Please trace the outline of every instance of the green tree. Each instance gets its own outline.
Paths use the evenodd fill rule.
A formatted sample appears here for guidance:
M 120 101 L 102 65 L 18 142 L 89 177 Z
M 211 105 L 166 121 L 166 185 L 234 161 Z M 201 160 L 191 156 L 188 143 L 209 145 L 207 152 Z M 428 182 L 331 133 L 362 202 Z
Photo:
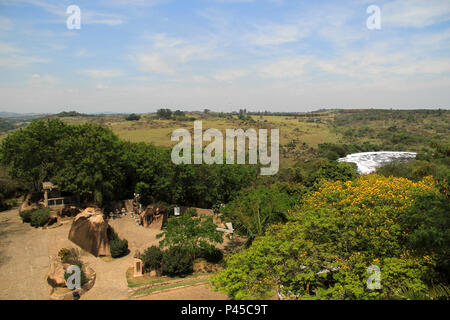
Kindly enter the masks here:
M 136 121 L 140 120 L 141 116 L 134 113 L 130 114 L 125 118 L 125 120 L 130 121 Z
M 0 149 L 0 161 L 7 169 L 8 174 L 13 178 L 19 180 L 28 191 L 40 191 L 43 180 L 50 180 L 56 173 L 59 169 L 59 165 L 64 161 L 66 155 L 59 153 L 58 144 L 70 135 L 71 128 L 58 119 L 34 121 L 27 127 L 11 133 L 3 140 Z
M 232 222 L 234 227 L 238 233 L 247 237 L 249 245 L 256 236 L 263 235 L 269 226 L 275 223 L 284 222 L 287 220 L 288 210 L 293 207 L 294 201 L 287 193 L 280 192 L 275 185 L 269 188 L 263 186 L 259 186 L 254 189 L 252 188 L 241 191 L 237 197 L 232 201 L 226 204 L 223 210 L 224 217 Z
M 212 280 L 214 286 L 234 299 L 263 299 L 273 297 L 277 291 L 289 298 L 302 299 L 389 299 L 397 296 L 396 292 L 399 288 L 421 292 L 426 291 L 429 285 L 438 279 L 435 267 L 439 259 L 435 254 L 435 241 L 441 241 L 443 234 L 436 237 L 425 237 L 431 241 L 423 246 L 424 250 L 412 249 L 411 244 L 422 243 L 420 236 L 423 230 L 421 223 L 428 224 L 428 230 L 432 230 L 433 224 L 427 223 L 424 217 L 419 224 L 411 223 L 407 217 L 417 216 L 408 212 L 416 206 L 420 194 L 434 195 L 439 198 L 439 193 L 429 179 L 415 183 L 403 178 L 387 178 L 373 175 L 359 177 L 356 181 L 340 182 L 323 182 L 318 190 L 312 193 L 304 202 L 301 208 L 292 215 L 287 223 L 274 225 L 264 235 L 255 239 L 250 248 L 242 250 L 226 258 L 227 267 Z M 366 286 L 369 275 L 366 269 L 372 265 L 378 265 L 382 273 L 382 287 L 378 290 L 371 290 Z M 439 214 L 434 215 L 437 219 L 444 212 L 439 209 Z M 420 210 L 417 215 L 424 214 Z M 439 230 L 445 231 L 445 226 Z
M 160 247 L 179 247 L 186 251 L 193 260 L 196 257 L 202 249 L 208 250 L 212 244 L 223 242 L 222 234 L 216 230 L 216 226 L 211 217 L 201 216 L 196 218 L 194 210 L 188 211 L 180 217 L 174 217 L 169 220 L 163 233 L 157 235 L 157 238 L 165 237 L 160 241 Z
M 94 200 L 100 205 L 106 200 L 114 199 L 115 191 L 123 185 L 124 177 L 123 167 L 121 162 L 122 156 L 122 144 L 114 133 L 109 129 L 93 124 L 83 124 L 78 126 L 71 126 L 71 134 L 62 139 L 58 140 L 56 147 L 61 158 L 59 169 L 54 178 L 62 190 L 78 194 L 84 199 L 89 200 Z
M 157 112 L 157 116 L 162 119 L 171 119 L 172 117 L 172 111 L 169 109 L 158 109 Z

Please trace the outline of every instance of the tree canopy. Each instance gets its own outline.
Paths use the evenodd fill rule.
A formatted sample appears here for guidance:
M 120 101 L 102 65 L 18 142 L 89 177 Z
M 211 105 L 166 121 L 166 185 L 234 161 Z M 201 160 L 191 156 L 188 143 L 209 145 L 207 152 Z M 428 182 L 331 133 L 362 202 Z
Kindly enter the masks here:
M 292 215 L 287 223 L 274 225 L 264 236 L 257 237 L 250 248 L 242 250 L 226 259 L 227 267 L 213 279 L 214 286 L 234 299 L 257 299 L 273 297 L 278 291 L 289 298 L 306 299 L 378 299 L 395 298 L 397 292 L 404 287 L 421 293 L 436 278 L 437 266 L 445 267 L 444 257 L 448 252 L 436 251 L 448 242 L 448 221 L 443 225 L 431 224 L 426 221 L 442 221 L 442 215 L 448 208 L 448 204 L 433 213 L 426 213 L 420 204 L 420 197 L 427 197 L 431 201 L 444 201 L 430 177 L 416 183 L 403 178 L 389 178 L 375 175 L 361 177 L 353 182 L 323 182 L 318 190 L 310 195 L 300 209 Z M 377 265 L 381 270 L 381 290 L 370 290 L 366 285 L 369 276 L 367 267 Z

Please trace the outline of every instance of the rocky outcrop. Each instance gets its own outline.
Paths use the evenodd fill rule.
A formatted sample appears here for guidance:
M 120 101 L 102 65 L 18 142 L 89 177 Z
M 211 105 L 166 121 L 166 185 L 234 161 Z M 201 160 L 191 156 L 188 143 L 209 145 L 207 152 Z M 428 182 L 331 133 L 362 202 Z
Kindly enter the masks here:
M 76 216 L 72 224 L 69 234 L 69 239 L 83 249 L 89 252 L 95 256 L 110 256 L 109 234 L 111 233 L 110 227 L 104 219 L 101 211 L 93 208 L 88 208 Z
M 50 267 L 49 271 L 47 275 L 47 282 L 53 287 L 65 287 L 66 285 L 64 275 L 67 268 L 60 261 L 56 259 L 53 259 L 50 263 Z
M 168 211 L 166 207 L 162 206 L 157 206 L 149 205 L 146 209 L 140 216 L 140 220 L 141 224 L 145 227 L 150 227 L 158 229 L 161 229 L 163 225 L 167 220 L 168 216 Z

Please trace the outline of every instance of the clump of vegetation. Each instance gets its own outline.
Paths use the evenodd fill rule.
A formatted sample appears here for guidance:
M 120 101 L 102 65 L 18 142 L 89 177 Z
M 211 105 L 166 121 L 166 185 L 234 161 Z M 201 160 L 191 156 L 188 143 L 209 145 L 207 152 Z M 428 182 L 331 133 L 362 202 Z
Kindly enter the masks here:
M 61 262 L 71 264 L 77 264 L 80 260 L 80 251 L 75 248 L 69 248 L 71 249 L 65 248 L 61 248 L 58 253 L 58 257 L 60 258 Z
M 21 218 L 23 223 L 30 223 L 31 221 L 31 215 L 34 210 L 23 210 L 25 211 L 21 211 L 19 214 Z
M 217 225 L 213 222 L 212 217 L 200 216 L 202 217 L 196 217 L 196 210 L 189 210 L 180 217 L 174 217 L 168 221 L 168 222 L 163 233 L 157 235 L 157 238 L 165 237 L 160 242 L 161 247 L 167 247 L 171 248 L 176 247 L 182 249 L 183 253 L 188 255 L 192 261 L 196 258 L 203 249 L 208 249 L 211 244 L 223 242 L 222 234 L 216 230 Z
M 158 272 L 160 271 L 162 262 L 163 254 L 162 250 L 158 247 L 154 246 L 151 246 L 145 250 L 143 254 L 140 255 L 140 259 L 142 260 L 144 265 L 143 268 L 145 272 L 150 272 L 148 271 L 154 270 Z
M 305 200 L 301 208 L 294 213 L 286 224 L 274 225 L 264 236 L 256 238 L 251 247 L 228 257 L 226 261 L 227 267 L 213 279 L 214 286 L 234 299 L 267 299 L 277 287 L 287 297 L 303 299 L 386 299 L 395 298 L 397 289 L 404 288 L 418 292 L 425 292 L 434 281 L 449 281 L 444 271 L 448 265 L 448 248 L 450 220 L 443 214 L 449 210 L 448 201 L 436 188 L 431 178 L 416 182 L 401 178 L 388 178 L 376 175 L 367 175 L 354 181 L 342 182 L 325 182 Z M 369 290 L 366 285 L 368 277 L 367 268 L 372 265 L 380 266 L 382 274 L 382 288 L 378 290 Z
M 49 220 L 50 218 L 50 210 L 47 208 L 41 208 L 39 209 L 34 209 L 21 211 L 19 214 L 24 224 L 25 223 L 30 223 L 31 226 L 36 227 L 41 227 L 45 225 Z
M 161 270 L 164 275 L 172 276 L 182 276 L 187 275 L 193 272 L 193 260 L 189 252 L 185 249 L 179 246 L 174 246 L 163 252 L 163 255 L 161 263 Z
M 36 121 L 20 131 L 15 131 L 2 140 L 0 151 L 0 161 L 7 169 L 9 175 L 21 183 L 28 192 L 40 191 L 44 180 L 53 181 L 59 186 L 61 191 L 79 195 L 82 202 L 95 202 L 101 206 L 107 201 L 125 197 L 132 198 L 137 187 L 143 198 L 152 198 L 169 203 L 181 203 L 187 206 L 210 207 L 219 201 L 225 204 L 243 187 L 256 180 L 257 167 L 250 165 L 175 165 L 171 162 L 171 150 L 142 143 L 134 143 L 122 141 L 109 129 L 95 124 L 68 125 L 57 118 L 46 121 Z
M 237 233 L 248 238 L 247 245 L 250 245 L 254 238 L 257 236 L 263 235 L 269 226 L 276 223 L 286 222 L 287 218 L 288 210 L 293 207 L 296 200 L 286 193 L 281 191 L 275 185 L 269 188 L 264 186 L 260 186 L 243 190 L 234 200 L 226 204 L 223 213 L 226 220 L 232 222 Z
M 157 110 L 157 117 L 161 119 L 165 119 L 167 120 L 172 118 L 172 116 L 173 112 L 169 109 L 161 109 Z
M 112 230 L 111 234 L 110 243 L 110 252 L 112 257 L 115 258 L 119 258 L 124 256 L 128 254 L 129 252 L 128 245 L 128 241 L 125 239 L 120 239 L 118 235 Z
M 43 208 L 35 210 L 31 213 L 31 218 L 30 225 L 34 227 L 41 227 L 45 225 L 49 220 L 50 218 L 50 209 L 46 208 Z
M 136 121 L 140 120 L 141 116 L 137 114 L 133 113 L 131 114 L 129 114 L 126 118 L 125 116 L 125 120 L 130 121 Z
M 60 117 L 84 117 L 88 116 L 88 115 L 81 113 L 80 113 L 76 111 L 64 111 L 55 115 L 55 116 Z
M 219 249 L 212 245 L 211 246 L 203 251 L 202 256 L 207 262 L 214 263 L 216 264 L 222 262 L 224 257 L 223 252 Z

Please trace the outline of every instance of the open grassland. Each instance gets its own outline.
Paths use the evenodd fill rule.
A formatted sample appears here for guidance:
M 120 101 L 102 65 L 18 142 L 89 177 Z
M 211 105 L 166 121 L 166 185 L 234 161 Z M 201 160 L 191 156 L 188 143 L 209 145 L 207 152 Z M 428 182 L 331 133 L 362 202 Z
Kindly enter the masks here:
M 189 117 L 202 120 L 203 130 L 214 128 L 220 130 L 224 135 L 226 129 L 271 128 L 280 130 L 280 153 L 282 163 L 291 163 L 295 161 L 308 160 L 316 157 L 319 144 L 327 143 L 340 144 L 362 144 L 367 143 L 376 145 L 385 150 L 392 149 L 408 151 L 421 151 L 434 141 L 444 143 L 450 141 L 450 110 L 371 110 L 333 110 L 310 113 L 301 113 L 285 115 L 252 115 L 241 121 L 237 114 L 224 116 L 218 114 L 188 113 Z M 193 133 L 194 121 L 164 120 L 155 118 L 154 114 L 142 114 L 140 120 L 134 121 L 125 121 L 126 115 L 112 114 L 114 115 L 98 115 L 62 117 L 63 121 L 69 124 L 79 124 L 89 122 L 108 127 L 123 140 L 133 142 L 143 142 L 165 147 L 171 147 L 177 143 L 170 140 L 172 131 L 183 127 Z M 1 133 L 0 140 L 5 137 L 8 133 Z

